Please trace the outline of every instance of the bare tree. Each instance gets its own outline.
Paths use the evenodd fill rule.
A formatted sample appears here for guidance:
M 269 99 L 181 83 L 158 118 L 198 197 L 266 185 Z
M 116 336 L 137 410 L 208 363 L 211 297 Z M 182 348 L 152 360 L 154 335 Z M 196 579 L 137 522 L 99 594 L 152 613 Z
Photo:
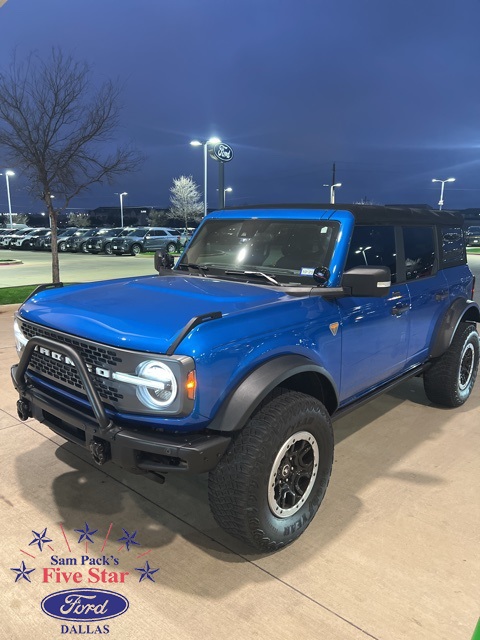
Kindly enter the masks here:
M 88 64 L 78 62 L 54 47 L 48 59 L 43 60 L 33 53 L 23 62 L 18 62 L 14 56 L 8 70 L 0 73 L 0 148 L 4 149 L 12 165 L 20 168 L 29 181 L 29 191 L 34 197 L 42 199 L 47 207 L 52 233 L 52 282 L 59 282 L 59 265 L 56 239 L 58 214 L 67 208 L 72 199 L 95 184 L 112 183 L 117 176 L 138 169 L 143 159 L 138 152 L 128 147 L 117 147 L 112 151 L 104 151 L 112 146 L 113 134 L 119 123 L 119 88 L 109 80 L 97 90 L 92 84 Z
M 88 214 L 84 213 L 69 213 L 68 216 L 68 225 L 77 227 L 81 228 L 85 228 L 90 226 L 90 219 Z
M 181 176 L 173 180 L 173 185 L 170 189 L 171 195 L 171 206 L 170 211 L 173 217 L 181 217 L 185 222 L 185 226 L 187 229 L 189 217 L 193 221 L 198 221 L 202 218 L 203 210 L 203 206 L 197 184 L 193 181 L 192 176 Z

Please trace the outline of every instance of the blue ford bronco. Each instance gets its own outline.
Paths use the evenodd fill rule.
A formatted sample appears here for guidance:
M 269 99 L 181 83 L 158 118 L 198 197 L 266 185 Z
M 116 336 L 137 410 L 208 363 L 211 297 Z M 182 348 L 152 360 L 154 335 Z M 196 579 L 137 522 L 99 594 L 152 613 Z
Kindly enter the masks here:
M 114 463 L 133 472 L 147 474 L 161 481 L 170 473 L 209 473 L 209 502 L 217 523 L 227 531 L 260 551 L 277 551 L 303 534 L 322 502 L 332 470 L 333 446 L 332 420 L 410 377 L 423 375 L 425 393 L 432 403 L 457 408 L 469 398 L 478 373 L 480 307 L 473 300 L 474 278 L 467 264 L 462 216 L 451 212 L 394 207 L 314 205 L 280 205 L 216 211 L 205 218 L 174 267 L 170 255 L 158 251 L 155 258 L 156 275 L 67 286 L 43 285 L 19 308 L 14 327 L 20 362 L 11 369 L 18 395 L 18 416 L 24 420 L 32 417 L 70 441 L 88 449 L 97 464 Z

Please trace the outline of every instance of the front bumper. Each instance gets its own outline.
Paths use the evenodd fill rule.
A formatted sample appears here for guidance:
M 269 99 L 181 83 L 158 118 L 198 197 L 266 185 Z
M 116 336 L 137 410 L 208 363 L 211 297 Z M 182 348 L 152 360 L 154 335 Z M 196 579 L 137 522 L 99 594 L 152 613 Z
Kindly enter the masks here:
M 73 348 L 66 345 L 55 344 L 55 348 L 63 352 L 74 361 L 91 406 L 91 411 L 87 413 L 69 405 L 63 400 L 46 393 L 33 385 L 27 374 L 28 363 L 36 346 L 51 347 L 51 341 L 45 338 L 36 337 L 29 340 L 19 363 L 11 368 L 12 381 L 19 394 L 17 409 L 20 419 L 25 420 L 32 417 L 44 424 L 57 434 L 89 450 L 98 465 L 110 461 L 135 473 L 153 472 L 159 474 L 170 472 L 200 473 L 212 470 L 225 452 L 230 442 L 231 437 L 205 432 L 194 434 L 173 434 L 145 428 L 128 428 L 118 425 L 107 416 L 97 391 L 91 381 L 85 365 Z

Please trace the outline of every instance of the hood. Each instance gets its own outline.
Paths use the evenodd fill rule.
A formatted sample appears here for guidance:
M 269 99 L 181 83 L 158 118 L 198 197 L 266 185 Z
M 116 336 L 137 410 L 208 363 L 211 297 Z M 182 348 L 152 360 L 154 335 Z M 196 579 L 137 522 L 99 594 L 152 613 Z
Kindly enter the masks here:
M 196 316 L 212 312 L 219 311 L 225 316 L 268 305 L 286 297 L 279 289 L 256 285 L 210 279 L 194 276 L 173 276 L 150 276 L 68 286 L 40 292 L 23 304 L 19 311 L 21 318 L 64 332 L 112 346 L 134 350 L 164 353 L 187 323 Z

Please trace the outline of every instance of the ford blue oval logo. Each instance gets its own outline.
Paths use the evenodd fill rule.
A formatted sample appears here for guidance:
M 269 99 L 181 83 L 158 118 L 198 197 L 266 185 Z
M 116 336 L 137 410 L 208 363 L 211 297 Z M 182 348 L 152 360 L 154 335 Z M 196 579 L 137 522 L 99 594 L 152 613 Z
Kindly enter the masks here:
M 125 597 L 119 594 L 108 590 L 83 588 L 85 589 L 74 589 L 56 592 L 45 597 L 41 603 L 42 610 L 48 615 L 55 618 L 77 622 L 103 620 L 119 616 L 127 611 L 129 603 Z

